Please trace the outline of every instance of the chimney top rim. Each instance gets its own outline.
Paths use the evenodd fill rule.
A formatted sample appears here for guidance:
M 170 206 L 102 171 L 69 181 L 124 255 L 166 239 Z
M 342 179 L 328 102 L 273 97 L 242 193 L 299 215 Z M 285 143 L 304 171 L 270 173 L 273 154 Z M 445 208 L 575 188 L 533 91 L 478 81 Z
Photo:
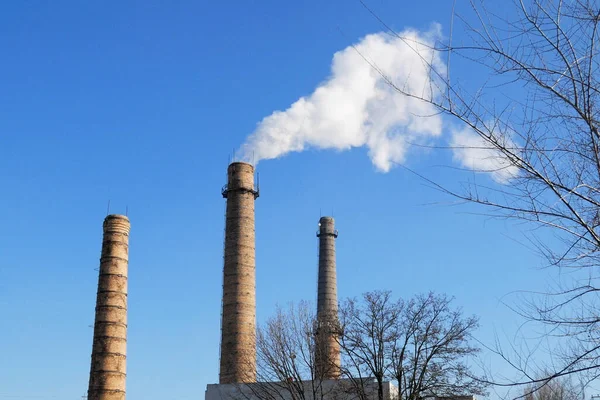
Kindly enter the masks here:
M 254 165 L 248 162 L 238 161 L 234 161 L 229 164 L 229 167 L 235 166 L 237 165 L 250 167 L 254 169 Z
M 128 221 L 129 221 L 129 218 L 127 216 L 120 214 L 110 214 L 105 217 L 105 222 L 106 220 L 115 219 L 122 219 Z

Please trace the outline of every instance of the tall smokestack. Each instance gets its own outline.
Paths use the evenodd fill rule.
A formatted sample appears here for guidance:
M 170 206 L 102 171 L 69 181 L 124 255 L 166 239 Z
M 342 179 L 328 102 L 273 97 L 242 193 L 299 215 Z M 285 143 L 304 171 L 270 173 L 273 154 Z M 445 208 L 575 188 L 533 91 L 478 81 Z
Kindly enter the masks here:
M 88 395 L 88 400 L 124 400 L 126 396 L 126 345 L 127 323 L 127 287 L 128 265 L 128 246 L 130 227 L 129 219 L 122 215 L 109 215 L 104 219 L 103 230 L 103 239 L 100 263 L 95 316 L 94 332 Z
M 227 199 L 224 253 L 223 288 L 219 383 L 223 384 L 256 382 L 256 311 L 255 256 L 255 224 L 254 203 L 259 194 L 254 185 L 254 167 L 248 163 L 234 162 L 228 166 L 228 181 L 222 192 L 223 197 Z
M 316 372 L 318 377 L 325 379 L 337 379 L 340 375 L 340 348 L 336 338 L 339 326 L 338 317 L 335 240 L 339 234 L 335 227 L 333 217 L 321 217 L 319 223 L 319 230 L 316 234 L 319 238 L 319 261 L 318 284 L 317 315 L 316 360 Z

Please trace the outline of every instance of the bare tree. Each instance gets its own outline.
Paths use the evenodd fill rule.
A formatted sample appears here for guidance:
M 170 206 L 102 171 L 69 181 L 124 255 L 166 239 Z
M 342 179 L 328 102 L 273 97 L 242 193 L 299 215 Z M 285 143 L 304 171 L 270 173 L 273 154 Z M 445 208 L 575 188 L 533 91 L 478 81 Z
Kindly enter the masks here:
M 456 156 L 468 152 L 482 157 L 465 168 L 493 174 L 496 183 L 470 177 L 458 188 L 443 186 L 424 176 L 435 187 L 466 202 L 479 204 L 490 209 L 492 215 L 511 218 L 532 224 L 529 237 L 552 266 L 575 271 L 569 280 L 561 282 L 538 297 L 519 306 L 517 311 L 529 320 L 545 325 L 545 332 L 561 342 L 547 376 L 538 378 L 539 366 L 533 368 L 527 355 L 511 358 L 501 349 L 497 350 L 522 376 L 505 385 L 535 383 L 569 374 L 587 372 L 589 381 L 598 378 L 600 371 L 600 306 L 598 302 L 600 261 L 600 96 L 599 40 L 600 4 L 594 0 L 514 0 L 510 2 L 487 2 L 471 0 L 469 13 L 453 16 L 454 36 L 434 44 L 402 39 L 417 52 L 427 47 L 446 60 L 445 66 L 426 57 L 420 58 L 430 72 L 430 86 L 418 91 L 402 82 L 395 82 L 378 69 L 376 60 L 368 60 L 393 89 L 409 97 L 432 105 L 476 140 L 467 141 L 453 140 L 450 147 Z M 473 69 L 484 73 L 486 81 L 479 87 L 472 89 Z M 366 8 L 389 29 L 391 35 L 400 36 L 363 2 Z M 469 72 L 469 85 L 463 84 L 461 71 Z M 537 234 L 539 228 L 549 231 L 553 236 Z M 465 29 L 460 39 L 455 34 L 461 27 Z
M 391 358 L 398 333 L 399 322 L 403 308 L 403 302 L 392 300 L 391 291 L 376 291 L 363 294 L 362 303 L 355 299 L 349 299 L 345 301 L 340 309 L 340 316 L 341 334 L 339 338 L 343 356 L 342 374 L 354 384 L 356 391 L 364 396 L 366 392 L 364 385 L 366 377 L 374 377 L 377 383 L 378 400 L 384 400 L 384 379 L 390 375 L 391 367 Z
M 536 385 L 530 384 L 525 387 L 523 395 L 524 400 L 584 400 L 585 398 L 583 391 L 575 386 L 570 378 L 571 377 L 562 377 L 549 381 L 537 383 Z M 547 373 L 543 375 L 548 375 Z
M 246 385 L 245 390 L 240 390 L 240 394 L 246 392 L 251 397 L 263 399 L 290 399 L 294 400 L 315 399 L 335 399 L 338 388 L 331 385 L 325 385 L 321 370 L 316 367 L 316 343 L 314 331 L 316 319 L 313 309 L 307 302 L 302 302 L 297 306 L 292 305 L 287 309 L 278 308 L 274 316 L 268 319 L 257 331 L 257 383 Z
M 344 358 L 344 373 L 351 380 L 356 380 L 358 388 L 367 376 L 373 376 L 377 383 L 377 393 L 380 400 L 384 398 L 384 380 L 394 380 L 398 387 L 398 400 L 415 400 L 432 396 L 453 396 L 465 394 L 484 394 L 485 383 L 472 378 L 465 359 L 477 353 L 479 349 L 471 344 L 471 335 L 478 326 L 477 317 L 463 317 L 460 309 L 453 309 L 449 298 L 443 295 L 430 294 L 418 296 L 408 301 L 393 301 L 390 292 L 376 292 L 364 293 L 362 302 L 352 299 L 345 302 L 341 308 L 340 318 L 342 329 L 340 340 Z
M 404 308 L 391 360 L 392 370 L 399 392 L 399 398 L 405 400 L 416 400 L 426 397 L 437 397 L 467 395 L 485 395 L 485 385 L 478 379 L 472 378 L 467 359 L 478 353 L 479 348 L 471 344 L 472 340 L 471 334 L 478 328 L 478 320 L 475 316 L 463 317 L 461 309 L 453 309 L 451 305 L 452 299 L 446 296 L 430 293 L 426 295 L 419 295 L 408 302 Z

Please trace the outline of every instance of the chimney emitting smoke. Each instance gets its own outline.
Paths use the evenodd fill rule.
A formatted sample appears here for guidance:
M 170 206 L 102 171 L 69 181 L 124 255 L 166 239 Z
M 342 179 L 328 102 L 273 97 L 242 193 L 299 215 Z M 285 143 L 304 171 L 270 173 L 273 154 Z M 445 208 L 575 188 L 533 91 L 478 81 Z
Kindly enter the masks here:
M 222 192 L 223 197 L 227 199 L 225 231 L 222 310 L 219 384 L 255 382 L 256 378 L 256 325 L 255 242 L 255 224 L 254 203 L 259 194 L 258 190 L 254 185 L 254 168 L 250 163 L 234 162 L 228 166 L 228 181 Z

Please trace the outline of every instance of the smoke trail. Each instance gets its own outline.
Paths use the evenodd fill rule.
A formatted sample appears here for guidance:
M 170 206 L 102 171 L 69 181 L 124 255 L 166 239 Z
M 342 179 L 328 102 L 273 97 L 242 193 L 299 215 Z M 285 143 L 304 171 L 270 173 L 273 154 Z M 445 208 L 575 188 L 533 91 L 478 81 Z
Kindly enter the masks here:
M 470 127 L 464 127 L 458 130 L 454 129 L 451 136 L 450 145 L 452 149 L 454 161 L 464 167 L 475 171 L 488 173 L 495 182 L 502 184 L 507 184 L 514 178 L 519 177 L 519 167 L 504 154 L 477 134 Z M 493 131 L 493 136 L 505 148 L 511 149 L 514 153 L 519 153 L 519 146 L 512 138 L 509 130 L 500 131 L 500 129 Z
M 241 148 L 246 161 L 254 157 L 255 161 L 277 158 L 291 152 L 299 152 L 309 148 L 347 150 L 354 147 L 367 146 L 370 159 L 377 169 L 386 173 L 396 163 L 403 163 L 410 142 L 417 142 L 441 134 L 442 120 L 433 107 L 423 102 L 400 94 L 391 87 L 380 74 L 382 73 L 396 85 L 418 96 L 436 96 L 440 93 L 430 76 L 429 64 L 433 64 L 437 70 L 443 70 L 443 63 L 436 52 L 431 49 L 439 28 L 424 34 L 410 29 L 399 34 L 404 40 L 384 33 L 370 34 L 356 44 L 334 54 L 331 67 L 331 76 L 309 96 L 300 98 L 285 111 L 276 111 L 263 119 Z

